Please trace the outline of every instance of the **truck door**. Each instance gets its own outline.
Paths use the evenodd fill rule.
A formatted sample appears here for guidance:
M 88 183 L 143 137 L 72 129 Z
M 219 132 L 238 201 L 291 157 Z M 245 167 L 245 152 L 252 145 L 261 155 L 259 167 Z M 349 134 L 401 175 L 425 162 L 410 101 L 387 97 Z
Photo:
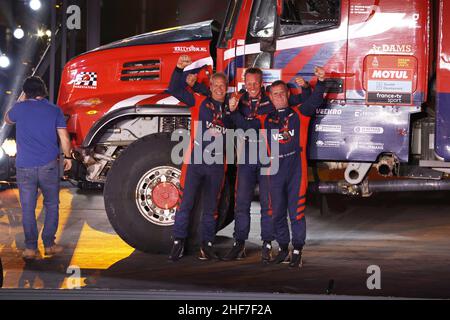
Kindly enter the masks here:
M 293 83 L 296 76 L 301 76 L 308 80 L 312 78 L 315 66 L 324 66 L 328 76 L 327 84 L 329 91 L 328 99 L 345 100 L 345 83 L 347 46 L 348 10 L 348 0 L 280 0 L 276 1 L 254 0 L 249 23 L 245 51 L 246 59 L 245 63 L 246 67 L 254 66 L 271 70 L 266 74 L 267 79 L 273 80 L 278 77 L 287 82 Z M 259 44 L 259 52 L 255 52 L 256 47 L 251 44 Z

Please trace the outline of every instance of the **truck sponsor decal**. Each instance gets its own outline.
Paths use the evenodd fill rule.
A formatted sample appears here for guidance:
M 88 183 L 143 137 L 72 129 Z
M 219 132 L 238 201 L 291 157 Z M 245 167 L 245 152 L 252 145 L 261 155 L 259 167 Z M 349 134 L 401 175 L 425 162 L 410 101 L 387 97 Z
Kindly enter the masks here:
M 412 95 L 410 94 L 388 93 L 378 93 L 371 92 L 367 94 L 367 99 L 368 103 L 381 104 L 392 104 L 411 105 L 412 101 Z
M 200 52 L 208 52 L 207 48 L 205 47 L 197 47 L 193 45 L 189 46 L 175 46 L 174 49 L 173 53 L 183 53 Z
M 376 117 L 380 114 L 379 113 L 370 111 L 360 110 L 356 110 L 354 113 L 354 115 L 356 118 L 361 117 Z
M 91 107 L 99 105 L 103 103 L 103 102 L 104 101 L 99 98 L 89 98 L 91 99 L 84 100 L 80 100 L 75 102 L 74 104 L 78 106 L 85 107 Z
M 319 108 L 317 109 L 316 110 L 316 115 L 336 115 L 340 116 L 342 114 L 342 110 L 338 109 L 323 109 Z
M 384 133 L 384 129 L 381 127 L 368 127 L 358 126 L 354 128 L 354 132 L 358 134 L 382 134 Z
M 318 132 L 328 132 L 341 133 L 341 125 L 328 125 L 316 124 L 315 127 L 315 131 Z
M 385 44 L 379 45 L 373 44 L 371 52 L 374 53 L 412 53 L 413 51 L 413 46 L 408 44 Z
M 367 103 L 380 104 L 411 105 L 413 101 L 412 96 L 415 87 L 414 76 L 417 62 L 414 57 L 377 55 L 371 55 L 366 58 L 364 67 L 365 83 L 367 94 L 366 98 Z
M 364 5 L 351 5 L 350 8 L 350 13 L 353 14 L 364 14 L 362 15 L 370 14 L 372 10 L 372 6 Z
M 378 152 L 379 150 L 383 150 L 384 148 L 384 143 L 366 142 L 357 141 L 357 148 L 359 149 L 370 150 L 374 150 Z
M 345 144 L 345 142 L 337 141 L 318 140 L 317 140 L 316 142 L 316 146 L 319 148 L 340 148 L 341 146 L 341 145 Z
M 69 82 L 69 84 L 73 84 L 74 89 L 75 88 L 88 89 L 96 89 L 97 87 L 97 73 L 95 72 L 79 72 L 72 81 Z

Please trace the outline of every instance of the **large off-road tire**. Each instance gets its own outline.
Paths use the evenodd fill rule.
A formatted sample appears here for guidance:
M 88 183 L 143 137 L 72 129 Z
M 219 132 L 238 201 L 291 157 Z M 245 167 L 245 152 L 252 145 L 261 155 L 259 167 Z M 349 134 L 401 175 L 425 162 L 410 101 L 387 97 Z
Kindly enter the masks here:
M 111 224 L 119 236 L 131 246 L 141 251 L 152 253 L 169 253 L 172 243 L 172 232 L 176 209 L 179 202 L 179 197 L 181 173 L 181 166 L 173 164 L 171 160 L 171 152 L 176 143 L 170 140 L 170 134 L 160 133 L 146 136 L 129 145 L 115 161 L 107 176 L 107 180 L 104 189 L 104 198 L 107 215 Z M 222 228 L 232 221 L 234 205 L 234 188 L 233 177 L 227 177 L 227 181 L 220 201 L 218 227 Z M 190 217 L 190 223 L 188 249 L 193 249 L 198 246 L 198 228 L 201 218 L 200 194 Z

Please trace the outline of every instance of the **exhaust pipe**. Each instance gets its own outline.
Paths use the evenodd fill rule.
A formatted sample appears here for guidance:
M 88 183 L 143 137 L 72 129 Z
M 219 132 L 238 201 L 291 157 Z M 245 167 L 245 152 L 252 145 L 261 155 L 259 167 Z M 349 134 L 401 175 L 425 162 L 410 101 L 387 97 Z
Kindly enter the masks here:
M 376 192 L 403 192 L 426 191 L 450 191 L 450 180 L 407 180 L 374 181 L 370 181 L 366 180 L 362 183 L 357 185 L 351 185 L 344 181 L 334 182 L 327 182 L 311 183 L 308 188 L 309 191 L 322 194 L 337 194 L 357 196 L 359 195 L 366 196 L 370 196 L 371 193 Z
M 380 158 L 379 162 L 375 166 L 378 172 L 381 176 L 387 177 L 396 176 L 398 173 L 399 166 L 399 162 L 397 158 L 392 155 L 385 155 Z

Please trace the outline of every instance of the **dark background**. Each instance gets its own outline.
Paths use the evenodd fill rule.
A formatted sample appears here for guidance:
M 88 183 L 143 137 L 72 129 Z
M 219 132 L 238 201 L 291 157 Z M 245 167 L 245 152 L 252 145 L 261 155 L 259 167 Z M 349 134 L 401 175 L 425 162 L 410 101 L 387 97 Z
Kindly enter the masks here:
M 122 0 L 103 0 L 102 7 L 101 39 L 102 44 L 107 43 L 133 35 L 168 27 L 187 24 L 213 19 L 222 23 L 229 0 L 130 0 L 126 1 Z
M 160 29 L 214 19 L 222 23 L 225 16 L 228 0 L 101 0 L 100 5 L 100 45 L 105 44 L 128 37 Z M 8 105 L 15 101 L 24 78 L 30 74 L 39 61 L 49 43 L 49 38 L 46 36 L 39 38 L 36 35 L 38 29 L 46 30 L 50 28 L 51 9 L 49 0 L 41 0 L 42 8 L 38 11 L 33 11 L 29 6 L 29 0 L 0 0 L 0 52 L 7 54 L 11 62 L 10 68 L 0 70 L 0 121 Z M 72 39 L 68 53 L 68 59 L 88 50 L 87 41 L 87 4 L 89 0 L 69 0 L 69 5 L 76 4 L 82 9 L 81 30 L 70 31 L 68 36 Z M 15 28 L 20 25 L 25 32 L 25 36 L 22 40 L 15 39 L 12 35 Z M 57 52 L 56 88 L 59 86 L 59 75 L 61 68 L 60 52 Z M 58 25 L 62 22 L 62 8 L 56 8 Z M 49 76 L 48 72 L 42 77 L 49 84 Z M 58 5 L 62 6 L 61 2 L 57 1 Z

